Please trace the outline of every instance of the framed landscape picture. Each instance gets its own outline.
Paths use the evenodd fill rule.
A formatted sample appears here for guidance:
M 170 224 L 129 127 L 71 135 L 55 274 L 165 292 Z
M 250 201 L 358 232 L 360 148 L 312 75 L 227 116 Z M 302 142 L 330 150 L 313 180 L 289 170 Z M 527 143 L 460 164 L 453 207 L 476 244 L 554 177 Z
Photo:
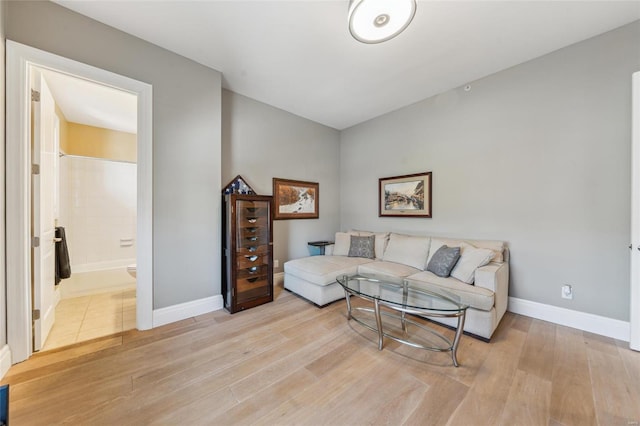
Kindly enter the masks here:
M 432 172 L 425 172 L 416 174 L 384 178 L 379 178 L 379 216 L 400 217 L 413 217 L 432 218 L 432 208 L 431 204 L 432 198 Z
M 273 185 L 274 213 L 273 220 L 294 219 L 314 219 L 319 218 L 319 183 L 299 181 L 276 178 L 273 178 Z

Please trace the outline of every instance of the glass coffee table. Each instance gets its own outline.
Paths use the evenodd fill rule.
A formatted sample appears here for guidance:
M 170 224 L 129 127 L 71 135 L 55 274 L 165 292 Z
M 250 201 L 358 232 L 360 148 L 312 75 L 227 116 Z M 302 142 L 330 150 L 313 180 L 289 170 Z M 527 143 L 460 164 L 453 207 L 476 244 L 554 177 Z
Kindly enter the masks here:
M 440 352 L 451 352 L 454 366 L 458 367 L 457 354 L 458 345 L 463 332 L 466 312 L 468 305 L 462 304 L 456 295 L 443 291 L 434 292 L 412 287 L 406 279 L 399 282 L 384 281 L 360 275 L 341 275 L 336 278 L 338 283 L 342 286 L 345 292 L 347 307 L 347 320 L 352 319 L 364 326 L 378 333 L 378 349 L 382 350 L 385 337 L 413 347 Z M 420 317 L 442 317 L 457 318 L 457 325 L 453 341 L 434 330 L 413 320 L 412 315 Z M 372 307 L 357 307 L 352 309 L 351 295 L 374 303 Z M 362 315 L 353 316 L 353 310 L 372 313 L 375 321 L 367 321 Z M 414 333 L 409 334 L 409 325 L 425 332 L 419 341 Z M 399 326 L 394 328 L 386 320 L 383 328 L 382 316 L 389 317 L 399 322 Z M 391 311 L 382 311 L 381 306 L 389 307 Z

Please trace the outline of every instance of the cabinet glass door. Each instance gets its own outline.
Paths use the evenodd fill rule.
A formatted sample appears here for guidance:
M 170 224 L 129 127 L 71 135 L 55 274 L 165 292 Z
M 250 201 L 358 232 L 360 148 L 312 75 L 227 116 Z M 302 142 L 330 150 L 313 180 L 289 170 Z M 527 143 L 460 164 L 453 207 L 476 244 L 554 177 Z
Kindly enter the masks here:
M 270 201 L 237 200 L 236 208 L 237 214 L 236 234 L 237 266 L 236 295 L 238 304 L 257 298 L 269 296 L 271 291 L 269 276 L 270 242 L 270 231 L 269 227 L 270 221 Z

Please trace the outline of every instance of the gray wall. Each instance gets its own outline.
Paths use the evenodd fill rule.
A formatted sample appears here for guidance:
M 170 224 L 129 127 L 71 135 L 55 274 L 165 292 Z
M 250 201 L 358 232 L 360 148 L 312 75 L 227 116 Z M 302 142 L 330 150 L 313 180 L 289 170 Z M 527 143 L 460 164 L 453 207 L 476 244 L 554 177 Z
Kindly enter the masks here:
M 472 91 L 453 90 L 340 132 L 227 91 L 222 94 L 220 73 L 49 2 L 1 2 L 6 9 L 6 36 L 13 40 L 152 84 L 154 123 L 154 309 L 219 294 L 219 197 L 222 143 L 222 184 L 241 173 L 260 194 L 270 194 L 272 176 L 320 182 L 320 219 L 275 222 L 275 257 L 281 262 L 307 254 L 308 240 L 331 238 L 335 230 L 353 228 L 476 238 L 505 239 L 512 249 L 511 296 L 624 320 L 629 318 L 629 288 L 630 132 L 631 74 L 640 68 L 640 26 L 638 22 L 471 83 Z M 426 171 L 434 171 L 433 219 L 377 218 L 377 178 Z M 572 284 L 576 293 L 573 302 L 560 299 L 560 285 Z
M 6 330 L 6 284 L 5 279 L 6 275 L 5 254 L 5 148 L 5 49 L 5 28 L 6 2 L 0 2 L 0 146 L 4 148 L 0 150 L 0 240 L 2 243 L 0 245 L 0 348 L 7 343 Z
M 444 93 L 341 132 L 341 227 L 436 235 L 507 240 L 512 250 L 510 296 L 628 321 L 629 317 L 630 167 L 631 132 L 631 74 L 640 69 L 640 23 L 636 22 L 474 82 L 468 93 L 461 88 Z M 414 173 L 433 170 L 433 219 L 377 218 L 377 178 Z M 575 296 L 571 302 L 560 298 L 562 284 L 573 284 Z
M 222 102 L 222 180 L 224 186 L 238 174 L 242 175 L 259 195 L 272 195 L 272 177 L 319 182 L 319 219 L 291 220 L 274 220 L 274 258 L 281 262 L 276 272 L 282 271 L 283 261 L 308 255 L 307 241 L 331 239 L 339 227 L 339 131 L 223 89 Z
M 148 83 L 153 84 L 153 206 L 154 308 L 156 309 L 220 294 L 220 232 L 219 228 L 220 200 L 218 196 L 220 184 L 221 98 L 221 73 L 49 2 L 8 2 L 6 35 L 9 39 Z

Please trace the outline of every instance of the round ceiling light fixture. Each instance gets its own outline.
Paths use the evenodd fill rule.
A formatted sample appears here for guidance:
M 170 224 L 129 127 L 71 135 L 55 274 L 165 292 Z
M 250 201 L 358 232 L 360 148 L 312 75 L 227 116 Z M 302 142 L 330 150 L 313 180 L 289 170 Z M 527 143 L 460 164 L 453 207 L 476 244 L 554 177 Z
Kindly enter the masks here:
M 386 41 L 400 34 L 411 22 L 415 14 L 417 6 L 415 0 L 350 0 L 348 17 L 349 19 L 349 29 L 353 37 L 360 42 L 372 44 Z

